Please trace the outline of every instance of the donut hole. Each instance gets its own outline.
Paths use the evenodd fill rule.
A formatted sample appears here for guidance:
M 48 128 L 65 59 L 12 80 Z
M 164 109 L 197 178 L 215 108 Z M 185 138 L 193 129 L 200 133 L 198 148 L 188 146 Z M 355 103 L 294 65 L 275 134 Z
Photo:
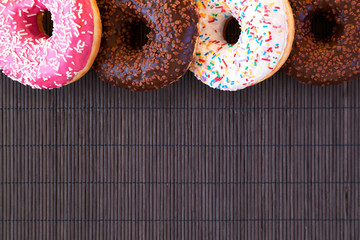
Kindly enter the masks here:
M 224 33 L 223 31 L 224 38 L 228 44 L 234 45 L 234 44 L 238 42 L 241 35 L 241 27 L 239 23 L 234 17 L 230 17 L 226 22 L 224 28 Z
M 45 34 L 49 37 L 51 37 L 53 33 L 53 26 L 52 15 L 50 11 L 46 10 L 45 11 L 38 14 L 38 25 L 40 32 L 44 33 Z
M 325 43 L 328 42 L 333 41 L 337 34 L 339 33 L 340 29 L 336 23 L 336 20 L 334 14 L 325 12 L 318 12 L 313 15 L 310 21 L 311 21 L 311 31 L 316 41 L 320 41 Z
M 129 25 L 128 33 L 129 33 L 127 40 L 126 40 L 129 47 L 133 50 L 140 50 L 147 44 L 148 40 L 148 39 L 147 35 L 150 33 L 151 29 L 147 26 L 145 21 L 141 19 L 137 19 L 132 22 Z

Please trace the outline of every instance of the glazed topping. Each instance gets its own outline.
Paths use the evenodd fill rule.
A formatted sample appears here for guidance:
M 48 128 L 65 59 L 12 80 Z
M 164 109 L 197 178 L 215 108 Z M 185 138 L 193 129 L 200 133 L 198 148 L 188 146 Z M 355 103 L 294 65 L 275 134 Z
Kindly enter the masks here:
M 360 74 L 360 1 L 335 0 L 319 1 L 298 0 L 290 2 L 294 13 L 295 23 L 297 27 L 293 49 L 287 62 L 284 66 L 284 70 L 291 76 L 304 83 L 324 86 L 343 83 L 352 80 Z
M 170 1 L 156 0 L 152 1 L 142 0 L 100 0 L 98 3 L 102 14 L 103 28 L 103 33 L 102 46 L 94 67 L 99 77 L 105 81 L 117 86 L 136 91 L 142 91 L 162 88 L 175 81 L 183 75 L 187 70 L 194 54 L 195 44 L 198 34 L 197 24 L 198 20 L 197 13 L 194 6 L 190 0 L 180 0 Z M 144 46 L 133 41 L 142 36 L 134 34 L 142 24 L 148 29 L 147 40 Z
M 200 14 L 200 42 L 197 50 L 195 62 L 192 64 L 191 69 L 200 80 L 214 88 L 225 90 L 238 90 L 257 83 L 262 80 L 274 70 L 282 57 L 287 45 L 288 28 L 287 23 L 286 7 L 282 0 L 198 0 L 197 4 Z M 232 17 L 236 19 L 241 27 L 241 34 L 238 42 L 232 45 L 226 42 L 223 35 L 225 23 Z
M 40 1 L 36 0 L 2 0 L 0 4 L 0 67 L 6 75 L 15 80 L 35 88 L 56 88 L 64 85 L 73 79 L 75 75 L 85 67 L 90 56 L 94 37 L 94 25 L 92 8 L 90 0 L 83 0 L 79 1 L 71 0 L 44 0 Z M 40 32 L 37 22 L 38 14 L 47 10 L 52 13 L 53 27 L 53 35 L 50 37 Z

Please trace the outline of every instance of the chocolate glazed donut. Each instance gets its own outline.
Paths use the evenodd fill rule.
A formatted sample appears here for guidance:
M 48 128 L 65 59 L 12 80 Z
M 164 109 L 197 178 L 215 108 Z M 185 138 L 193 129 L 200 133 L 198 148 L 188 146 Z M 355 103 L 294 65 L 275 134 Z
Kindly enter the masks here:
M 198 36 L 198 15 L 191 0 L 171 0 L 167 1 L 161 0 L 101 0 L 97 2 L 102 16 L 103 26 L 103 32 L 102 45 L 97 59 L 94 66 L 95 71 L 102 80 L 110 83 L 115 86 L 124 88 L 134 91 L 143 91 L 163 88 L 177 80 L 186 73 L 195 53 L 195 46 Z M 139 28 L 143 27 L 149 31 L 144 42 L 140 41 Z
M 283 69 L 291 76 L 304 83 L 323 86 L 343 83 L 351 80 L 360 74 L 360 2 L 356 0 L 289 0 L 294 12 L 296 31 L 293 49 L 289 58 Z

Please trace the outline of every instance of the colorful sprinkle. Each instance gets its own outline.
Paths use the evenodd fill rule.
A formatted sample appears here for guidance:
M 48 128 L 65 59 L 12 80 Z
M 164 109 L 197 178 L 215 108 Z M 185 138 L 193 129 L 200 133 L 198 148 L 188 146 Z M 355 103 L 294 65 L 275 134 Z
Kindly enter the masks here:
M 278 63 L 281 58 L 286 47 L 288 30 L 285 5 L 282 0 L 197 0 L 200 14 L 200 22 L 203 27 L 200 31 L 200 42 L 194 62 L 190 68 L 195 74 L 198 79 L 214 88 L 233 91 L 241 89 L 255 84 L 271 73 Z M 223 34 L 224 24 L 232 17 L 238 20 L 242 30 L 238 42 L 232 45 L 225 42 Z M 271 20 L 276 18 L 276 23 Z

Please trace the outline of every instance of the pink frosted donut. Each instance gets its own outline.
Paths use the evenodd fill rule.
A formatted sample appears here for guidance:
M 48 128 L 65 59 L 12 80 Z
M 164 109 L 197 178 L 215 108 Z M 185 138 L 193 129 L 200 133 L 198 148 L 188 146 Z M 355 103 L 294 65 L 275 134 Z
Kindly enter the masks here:
M 99 11 L 95 0 L 0 0 L 0 68 L 6 75 L 14 80 L 30 86 L 34 88 L 45 89 L 58 88 L 75 81 L 81 78 L 90 68 L 96 56 L 99 49 L 101 37 L 101 23 Z M 38 23 L 38 16 L 47 10 L 51 12 L 53 23 L 53 35 L 50 37 L 42 32 L 43 26 Z

